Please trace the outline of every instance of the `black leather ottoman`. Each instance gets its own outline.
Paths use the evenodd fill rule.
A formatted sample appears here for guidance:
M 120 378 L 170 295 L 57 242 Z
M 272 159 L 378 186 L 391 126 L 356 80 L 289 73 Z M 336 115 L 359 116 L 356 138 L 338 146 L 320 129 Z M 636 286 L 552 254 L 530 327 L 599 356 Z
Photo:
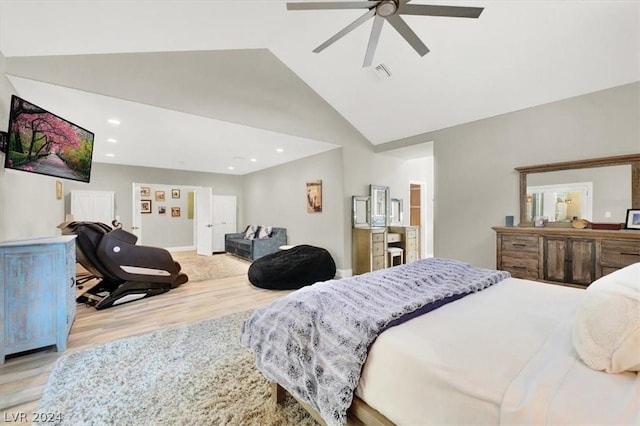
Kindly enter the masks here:
M 254 286 L 267 289 L 276 289 L 280 290 L 297 289 L 320 281 L 324 281 L 334 278 L 336 271 L 335 263 L 329 252 L 323 248 L 307 245 L 299 245 L 292 248 L 267 255 L 254 261 L 249 268 L 248 273 L 249 280 Z

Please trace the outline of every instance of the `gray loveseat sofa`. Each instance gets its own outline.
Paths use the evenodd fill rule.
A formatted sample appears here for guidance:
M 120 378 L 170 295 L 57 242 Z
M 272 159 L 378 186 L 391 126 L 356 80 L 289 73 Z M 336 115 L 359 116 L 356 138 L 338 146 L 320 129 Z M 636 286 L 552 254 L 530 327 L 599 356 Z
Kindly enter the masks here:
M 279 228 L 273 227 L 269 238 L 260 239 L 256 238 L 252 239 L 244 239 L 245 233 L 237 233 L 225 234 L 225 251 L 249 260 L 256 260 L 268 254 L 278 251 L 279 246 L 287 244 L 286 228 Z

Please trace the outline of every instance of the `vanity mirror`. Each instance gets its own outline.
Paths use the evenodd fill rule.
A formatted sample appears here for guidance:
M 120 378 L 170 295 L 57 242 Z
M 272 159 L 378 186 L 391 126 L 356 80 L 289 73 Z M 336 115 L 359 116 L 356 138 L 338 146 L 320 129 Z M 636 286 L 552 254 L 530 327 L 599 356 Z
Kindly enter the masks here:
M 381 227 L 388 226 L 389 211 L 390 205 L 390 193 L 389 188 L 390 187 L 370 184 L 370 201 L 371 217 L 370 224 L 374 227 Z
M 390 219 L 389 221 L 391 226 L 397 225 L 401 225 L 403 217 L 403 202 L 401 199 L 393 198 L 390 201 Z
M 370 196 L 352 196 L 352 203 L 353 225 L 354 228 L 364 228 L 369 227 L 370 211 Z
M 523 167 L 515 168 L 520 174 L 520 225 L 531 225 L 535 216 L 547 216 L 550 221 L 567 222 L 576 217 L 595 222 L 623 222 L 626 209 L 640 205 L 640 154 L 628 155 Z

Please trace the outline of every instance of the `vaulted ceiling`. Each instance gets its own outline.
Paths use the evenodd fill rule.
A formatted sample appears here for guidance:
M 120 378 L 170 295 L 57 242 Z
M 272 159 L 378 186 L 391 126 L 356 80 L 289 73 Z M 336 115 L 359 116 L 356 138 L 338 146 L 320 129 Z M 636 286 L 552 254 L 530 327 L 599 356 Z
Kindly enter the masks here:
M 19 95 L 96 133 L 94 161 L 237 174 L 243 174 L 352 143 L 379 145 L 460 124 L 640 80 L 640 1 L 598 1 L 412 1 L 416 4 L 465 5 L 486 8 L 478 19 L 408 16 L 403 18 L 431 51 L 422 58 L 388 25 L 384 25 L 372 67 L 361 67 L 372 23 L 366 23 L 317 55 L 311 50 L 364 13 L 360 10 L 287 11 L 285 1 L 16 1 L 1 0 L 0 5 L 0 52 L 6 57 L 6 73 Z M 393 75 L 382 80 L 373 68 L 383 63 Z M 117 118 L 122 123 L 115 128 L 107 123 L 108 118 Z

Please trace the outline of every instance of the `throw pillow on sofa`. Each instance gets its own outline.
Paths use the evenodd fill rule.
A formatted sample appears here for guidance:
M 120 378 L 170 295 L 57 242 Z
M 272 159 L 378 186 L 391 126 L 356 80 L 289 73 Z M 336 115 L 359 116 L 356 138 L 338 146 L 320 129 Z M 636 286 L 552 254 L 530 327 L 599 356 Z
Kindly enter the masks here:
M 267 226 L 261 226 L 259 229 L 258 235 L 258 239 L 266 239 L 270 237 L 271 236 L 272 228 L 273 227 Z
M 258 227 L 254 225 L 249 225 L 245 231 L 244 236 L 245 237 L 242 238 L 251 240 L 255 239 L 257 230 L 258 230 Z

